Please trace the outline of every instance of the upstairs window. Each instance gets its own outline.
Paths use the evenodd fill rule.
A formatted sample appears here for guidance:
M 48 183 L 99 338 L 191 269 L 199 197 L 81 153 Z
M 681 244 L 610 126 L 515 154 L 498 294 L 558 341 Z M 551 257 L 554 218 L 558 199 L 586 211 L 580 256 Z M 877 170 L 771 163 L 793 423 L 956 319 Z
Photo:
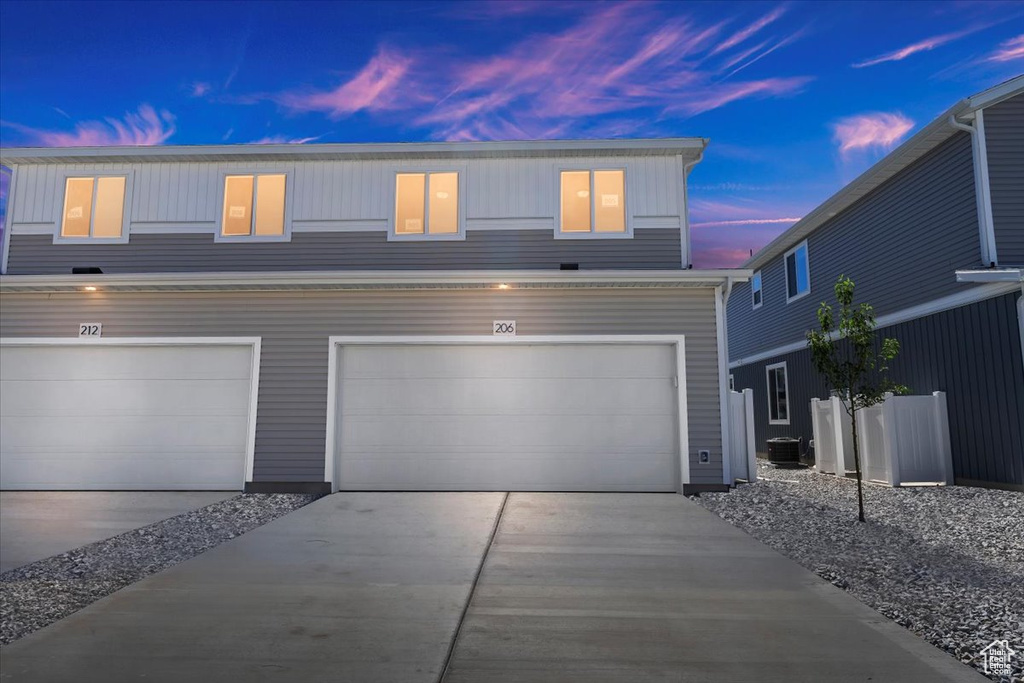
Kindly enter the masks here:
M 65 238 L 121 239 L 125 233 L 124 229 L 126 176 L 95 176 L 91 177 L 66 177 L 63 210 L 60 227 L 60 237 Z
M 559 232 L 564 236 L 626 234 L 626 220 L 624 188 L 624 171 L 620 169 L 606 170 L 568 170 L 560 172 L 560 215 Z
M 753 275 L 751 280 L 752 298 L 753 308 L 756 309 L 761 307 L 763 301 L 762 284 L 762 276 L 761 271 L 756 271 Z
M 281 237 L 285 235 L 285 211 L 287 174 L 226 175 L 224 183 L 224 196 L 220 236 L 228 238 L 245 237 Z
M 785 362 L 767 366 L 767 388 L 769 412 L 769 424 L 786 425 L 790 424 L 788 412 L 788 387 L 787 366 Z
M 455 172 L 432 172 L 428 173 L 396 173 L 395 213 L 393 235 L 400 238 L 424 238 L 428 237 L 455 238 L 461 237 L 459 202 L 459 174 Z
M 786 253 L 785 258 L 785 265 L 787 288 L 787 303 L 806 295 L 809 291 L 809 268 L 807 244 L 806 240 Z

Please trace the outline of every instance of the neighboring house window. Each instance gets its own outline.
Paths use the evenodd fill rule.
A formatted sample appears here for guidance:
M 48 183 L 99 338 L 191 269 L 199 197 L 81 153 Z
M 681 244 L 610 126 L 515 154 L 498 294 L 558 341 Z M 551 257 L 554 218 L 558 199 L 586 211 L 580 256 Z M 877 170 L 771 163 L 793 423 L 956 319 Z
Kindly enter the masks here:
M 460 236 L 460 209 L 459 174 L 455 172 L 404 173 L 396 174 L 396 189 L 394 231 L 396 237 Z
M 805 241 L 785 254 L 785 265 L 787 289 L 787 303 L 809 293 L 809 271 L 807 242 Z
M 753 275 L 751 282 L 753 307 L 755 309 L 760 308 L 763 300 L 762 287 L 762 276 L 761 271 L 757 271 Z
M 280 173 L 267 173 L 269 174 L 229 175 L 225 176 L 221 230 L 220 237 L 281 237 L 285 235 L 285 212 L 287 175 Z
M 789 402 L 787 368 L 786 363 L 784 362 L 767 366 L 767 388 L 770 424 L 789 424 Z
M 574 170 L 560 171 L 560 215 L 559 232 L 564 235 L 576 236 L 590 234 L 626 234 L 624 171 L 620 169 L 606 170 Z
M 63 210 L 60 228 L 60 237 L 67 238 L 119 239 L 124 236 L 124 213 L 126 182 L 126 176 L 100 176 L 96 177 L 66 177 Z

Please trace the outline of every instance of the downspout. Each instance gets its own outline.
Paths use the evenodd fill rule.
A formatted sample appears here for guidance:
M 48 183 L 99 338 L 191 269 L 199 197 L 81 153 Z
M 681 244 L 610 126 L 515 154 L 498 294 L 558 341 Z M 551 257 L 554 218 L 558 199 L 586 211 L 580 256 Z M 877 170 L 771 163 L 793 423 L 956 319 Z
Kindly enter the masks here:
M 0 275 L 6 274 L 7 270 L 9 252 L 10 246 L 12 220 L 12 199 L 14 194 L 15 184 L 15 180 L 14 169 L 9 167 L 0 165 L 0 173 L 10 176 L 10 180 L 6 199 L 6 207 L 2 231 L 0 234 Z
M 970 133 L 972 140 L 972 154 L 976 193 L 977 213 L 982 264 L 994 269 L 998 264 L 998 259 L 992 213 L 987 157 L 987 147 L 985 138 L 983 110 L 979 109 L 975 114 L 974 125 L 968 125 L 956 120 L 955 115 L 949 115 L 949 123 L 952 127 Z
M 681 228 L 683 232 L 684 245 L 686 257 L 682 265 L 683 269 L 690 269 L 692 266 L 692 253 L 688 206 L 688 176 L 690 171 L 694 166 L 702 161 L 704 156 L 704 149 L 702 148 L 697 158 L 690 162 L 682 165 L 682 180 L 683 186 Z
M 729 397 L 728 376 L 728 345 L 727 322 L 727 306 L 734 282 L 733 278 L 727 277 L 724 284 L 716 288 L 716 320 L 719 332 L 718 341 L 721 427 L 722 461 L 723 483 L 729 486 L 733 486 L 734 480 L 731 471 L 731 446 L 730 442 L 732 431 L 732 420 Z

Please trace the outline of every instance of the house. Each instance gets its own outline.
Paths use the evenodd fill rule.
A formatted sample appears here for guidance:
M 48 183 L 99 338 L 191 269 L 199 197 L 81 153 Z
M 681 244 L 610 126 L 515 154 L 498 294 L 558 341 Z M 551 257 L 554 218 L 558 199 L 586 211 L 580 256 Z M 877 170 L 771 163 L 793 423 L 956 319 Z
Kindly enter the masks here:
M 1024 78 L 1020 76 L 956 104 L 749 259 L 742 267 L 754 271 L 750 281 L 736 286 L 728 303 L 728 338 L 731 385 L 754 390 L 756 440 L 761 451 L 770 437 L 812 438 L 810 399 L 828 397 L 826 386 L 811 365 L 805 332 L 817 327 L 816 310 L 822 301 L 834 302 L 833 285 L 842 273 L 854 280 L 857 300 L 874 306 L 880 334 L 898 339 L 902 352 L 890 366 L 892 378 L 917 394 L 946 391 L 955 481 L 960 484 L 1024 489 L 1024 370 L 1021 363 L 1024 326 Z
M 685 177 L 702 156 L 706 139 L 0 149 L 0 163 L 13 170 L 0 281 L 0 487 L 7 489 L 243 489 L 253 491 L 390 490 L 691 491 L 724 489 L 731 480 L 721 454 L 729 438 L 722 419 L 727 396 L 723 292 L 749 272 L 691 269 Z

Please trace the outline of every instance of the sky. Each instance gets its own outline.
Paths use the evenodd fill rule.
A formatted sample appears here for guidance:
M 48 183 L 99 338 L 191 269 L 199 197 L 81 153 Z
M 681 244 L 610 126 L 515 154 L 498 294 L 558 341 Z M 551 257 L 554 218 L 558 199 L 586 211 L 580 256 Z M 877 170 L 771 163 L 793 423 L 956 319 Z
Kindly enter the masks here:
M 0 146 L 213 144 L 668 137 L 709 137 L 705 158 L 690 175 L 689 191 L 695 267 L 736 266 L 960 99 L 1024 73 L 1024 3 L 1018 2 L 526 2 L 294 2 L 72 3 L 1 0 L 0 5 Z M 9 175 L 0 175 L 0 211 L 5 210 Z

